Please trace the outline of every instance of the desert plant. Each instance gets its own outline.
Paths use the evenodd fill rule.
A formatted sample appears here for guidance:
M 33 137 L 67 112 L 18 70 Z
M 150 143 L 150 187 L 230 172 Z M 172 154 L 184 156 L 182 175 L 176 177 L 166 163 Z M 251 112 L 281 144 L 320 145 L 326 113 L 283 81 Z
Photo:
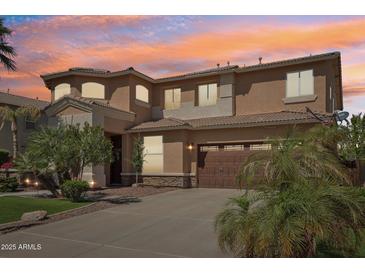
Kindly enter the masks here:
M 29 117 L 34 120 L 38 118 L 40 114 L 40 110 L 36 107 L 32 106 L 22 106 L 18 108 L 14 109 L 7 106 L 1 106 L 0 109 L 0 121 L 9 121 L 11 125 L 12 138 L 13 146 L 13 159 L 16 159 L 17 155 L 18 147 L 18 139 L 17 141 L 18 128 L 17 119 L 20 117 Z
M 132 158 L 131 163 L 132 161 L 132 165 L 135 171 L 136 177 L 136 185 L 138 185 L 138 175 L 142 172 L 144 161 L 145 163 L 145 156 L 143 140 L 141 137 L 136 137 L 138 138 L 135 138 L 133 146 Z
M 85 181 L 79 180 L 67 180 L 62 184 L 61 188 L 62 194 L 73 202 L 77 202 L 81 201 L 84 195 L 89 188 L 89 184 Z
M 355 252 L 362 240 L 362 232 L 365 226 L 365 200 L 360 190 L 352 186 L 345 167 L 339 160 L 332 146 L 328 146 L 319 141 L 294 132 L 288 135 L 287 138 L 270 141 L 271 150 L 251 155 L 242 166 L 238 179 L 240 183 L 245 182 L 246 184 L 262 182 L 258 192 L 249 192 L 245 195 L 232 200 L 230 205 L 216 217 L 216 228 L 220 245 L 223 250 L 228 250 L 237 256 L 248 257 L 312 257 L 318 254 L 318 244 L 325 244 L 341 252 Z
M 325 178 L 328 182 L 332 182 L 338 184 L 347 185 L 351 184 L 350 178 L 345 166 L 341 163 L 332 150 L 325 147 L 318 143 L 307 141 L 304 136 L 294 131 L 290 133 L 285 139 L 276 139 L 266 142 L 272 146 L 269 151 L 258 152 L 249 156 L 246 161 L 242 164 L 241 168 L 237 177 L 238 181 L 241 185 L 254 183 L 272 184 L 280 187 L 285 187 L 288 183 L 297 181 L 298 178 L 309 178 L 314 182 Z
M 6 178 L 0 178 L 0 192 L 12 192 L 16 191 L 16 190 L 18 186 L 17 178 L 15 177 L 8 177 Z
M 355 254 L 363 240 L 363 230 L 365 226 L 365 217 L 364 213 L 365 199 L 358 188 L 333 185 L 325 183 L 316 184 L 302 181 L 297 183 L 293 183 L 283 191 L 272 191 L 256 193 L 251 193 L 232 199 L 226 209 L 217 216 L 215 225 L 218 233 L 218 241 L 223 250 L 232 252 L 235 256 L 242 257 L 313 257 L 318 255 L 318 245 L 324 244 L 339 252 L 345 252 L 349 255 Z

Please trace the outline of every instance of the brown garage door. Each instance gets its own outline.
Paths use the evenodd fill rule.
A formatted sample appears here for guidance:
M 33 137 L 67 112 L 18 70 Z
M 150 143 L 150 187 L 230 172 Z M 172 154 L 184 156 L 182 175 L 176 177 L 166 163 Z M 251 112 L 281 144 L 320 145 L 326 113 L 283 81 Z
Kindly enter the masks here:
M 230 144 L 208 145 L 203 145 L 199 147 L 198 162 L 198 183 L 199 187 L 214 188 L 237 188 L 239 187 L 236 181 L 236 177 L 242 164 L 250 154 L 257 152 L 259 150 L 265 150 L 270 149 L 270 145 L 255 143 L 251 143 L 249 144 Z

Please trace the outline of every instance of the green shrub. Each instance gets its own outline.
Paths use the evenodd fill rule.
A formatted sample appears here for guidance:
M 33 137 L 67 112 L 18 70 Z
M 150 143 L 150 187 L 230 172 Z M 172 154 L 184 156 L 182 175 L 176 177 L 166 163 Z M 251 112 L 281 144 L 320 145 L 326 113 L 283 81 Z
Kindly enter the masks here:
M 9 154 L 10 154 L 8 150 L 2 149 L 0 149 L 0 166 L 4 163 L 9 161 L 10 157 L 9 159 Z
M 16 190 L 18 186 L 17 178 L 15 177 L 10 177 L 8 178 L 0 178 L 0 192 L 12 192 L 16 191 Z
M 79 180 L 66 180 L 61 186 L 62 195 L 69 199 L 73 202 L 80 202 L 85 193 L 89 188 L 89 184 L 85 181 Z

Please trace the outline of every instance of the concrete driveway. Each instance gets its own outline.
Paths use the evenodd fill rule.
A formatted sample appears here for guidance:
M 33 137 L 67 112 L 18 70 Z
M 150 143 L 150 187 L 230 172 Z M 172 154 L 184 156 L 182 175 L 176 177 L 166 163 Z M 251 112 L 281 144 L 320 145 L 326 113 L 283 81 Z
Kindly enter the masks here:
M 239 194 L 239 190 L 217 189 L 184 189 L 146 197 L 139 203 L 119 206 L 85 215 L 80 216 L 7 234 L 0 236 L 0 242 L 1 246 L 0 257 L 133 257 L 223 257 L 228 256 L 221 252 L 217 244 L 217 238 L 214 232 L 214 217 L 223 207 L 229 197 Z M 36 249 L 34 250 L 21 250 L 20 246 L 26 249 Z M 14 250 L 8 250 L 15 246 Z

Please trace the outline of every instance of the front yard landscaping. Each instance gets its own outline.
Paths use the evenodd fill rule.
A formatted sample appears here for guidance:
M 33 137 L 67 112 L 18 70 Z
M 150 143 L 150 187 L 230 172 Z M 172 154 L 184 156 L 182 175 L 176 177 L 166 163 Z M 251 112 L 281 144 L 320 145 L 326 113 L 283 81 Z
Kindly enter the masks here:
M 67 200 L 60 199 L 35 198 L 6 196 L 4 197 L 0 197 L 0 224 L 21 220 L 20 219 L 23 213 L 28 212 L 39 210 L 46 210 L 49 215 L 60 212 L 81 207 L 91 203 L 87 202 L 73 203 Z

